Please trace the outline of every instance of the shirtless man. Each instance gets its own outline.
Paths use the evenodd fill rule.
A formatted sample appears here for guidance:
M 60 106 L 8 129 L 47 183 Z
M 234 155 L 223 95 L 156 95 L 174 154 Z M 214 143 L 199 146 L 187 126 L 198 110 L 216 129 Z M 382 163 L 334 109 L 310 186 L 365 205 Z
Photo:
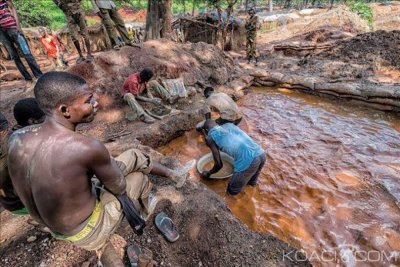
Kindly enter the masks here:
M 11 130 L 8 126 L 8 122 L 4 116 L 0 113 L 0 134 L 1 138 L 0 145 L 0 202 L 5 209 L 17 215 L 24 215 L 29 214 L 19 198 L 16 194 L 8 172 L 7 157 L 8 148 L 7 145 L 8 136 L 12 133 L 12 130 L 17 130 L 30 125 L 42 123 L 45 116 L 42 110 L 40 110 L 36 101 L 34 98 L 26 98 L 18 101 L 14 107 L 13 111 L 17 124 Z
M 92 122 L 96 113 L 98 104 L 84 79 L 76 75 L 65 72 L 48 72 L 39 79 L 34 89 L 35 96 L 41 109 L 45 112 L 46 118 L 44 124 L 26 127 L 13 133 L 9 140 L 9 172 L 17 193 L 33 218 L 47 226 L 56 238 L 69 241 L 87 250 L 100 250 L 120 223 L 123 217 L 121 206 L 116 196 L 127 194 L 139 207 L 144 218 L 151 213 L 154 202 L 150 202 L 151 183 L 147 175 L 149 173 L 170 178 L 181 184 L 187 179 L 187 167 L 179 172 L 171 170 L 151 160 L 149 156 L 135 149 L 128 150 L 115 159 L 111 157 L 108 151 L 100 141 L 74 132 L 79 123 Z M 91 179 L 95 175 L 105 188 L 98 196 L 93 193 Z

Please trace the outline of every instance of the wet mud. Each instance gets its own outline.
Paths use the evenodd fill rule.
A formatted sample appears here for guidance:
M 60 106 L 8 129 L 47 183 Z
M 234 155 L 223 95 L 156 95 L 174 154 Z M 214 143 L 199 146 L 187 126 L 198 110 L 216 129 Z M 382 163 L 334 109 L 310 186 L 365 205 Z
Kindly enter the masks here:
M 228 180 L 221 181 L 203 182 L 224 198 L 232 212 L 252 229 L 273 234 L 293 246 L 303 249 L 314 266 L 384 266 L 400 264 L 400 190 L 400 119 L 394 115 L 328 100 L 287 90 L 257 89 L 239 101 L 245 116 L 245 122 L 239 125 L 267 150 L 268 157 L 257 187 L 249 187 L 237 197 L 227 197 L 225 193 Z M 189 159 L 198 158 L 209 151 L 204 142 L 204 138 L 195 131 L 191 131 L 158 150 L 183 162 Z

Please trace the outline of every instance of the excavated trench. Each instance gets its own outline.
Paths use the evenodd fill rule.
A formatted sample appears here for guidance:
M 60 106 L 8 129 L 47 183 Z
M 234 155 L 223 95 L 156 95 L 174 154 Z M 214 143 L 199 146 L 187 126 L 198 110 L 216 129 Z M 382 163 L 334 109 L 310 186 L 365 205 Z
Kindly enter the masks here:
M 345 105 L 339 101 L 333 101 L 284 89 L 275 90 L 266 88 L 254 89 L 239 101 L 246 118 L 239 126 L 244 129 L 265 148 L 268 154 L 267 163 L 261 175 L 259 185 L 255 188 L 250 187 L 237 197 L 225 196 L 226 181 L 203 182 L 224 198 L 232 212 L 252 229 L 262 232 L 273 234 L 293 246 L 304 250 L 312 264 L 316 266 L 334 266 L 338 265 L 353 266 L 384 266 L 400 264 L 400 188 L 400 119 L 394 115 L 361 107 Z M 200 156 L 209 151 L 204 142 L 204 138 L 195 131 L 191 131 L 157 150 L 183 162 Z M 198 173 L 192 173 L 199 179 Z

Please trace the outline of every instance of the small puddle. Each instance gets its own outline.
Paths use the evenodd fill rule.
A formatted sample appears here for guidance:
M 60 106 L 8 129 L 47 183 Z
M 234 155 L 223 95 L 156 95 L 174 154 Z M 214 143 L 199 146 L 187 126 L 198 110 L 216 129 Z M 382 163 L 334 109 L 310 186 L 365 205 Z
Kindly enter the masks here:
M 240 100 L 239 104 L 245 115 L 245 122 L 239 126 L 244 130 L 267 150 L 267 162 L 260 177 L 259 185 L 255 188 L 249 187 L 239 196 L 229 197 L 225 195 L 227 181 L 202 181 L 208 186 L 223 197 L 234 214 L 252 229 L 272 234 L 294 246 L 303 249 L 313 264 L 319 266 L 399 266 L 400 260 L 400 118 L 390 114 L 370 109 L 346 105 L 342 103 L 283 89 L 276 90 L 263 88 L 257 89 Z M 209 152 L 202 136 L 195 131 L 189 131 L 158 151 L 184 162 Z M 194 169 L 195 178 L 201 180 Z

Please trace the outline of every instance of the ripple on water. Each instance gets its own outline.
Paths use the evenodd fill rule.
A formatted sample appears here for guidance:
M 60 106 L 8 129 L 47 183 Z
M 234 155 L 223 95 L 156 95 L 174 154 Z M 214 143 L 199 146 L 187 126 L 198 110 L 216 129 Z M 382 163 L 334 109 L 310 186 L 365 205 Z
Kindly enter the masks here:
M 246 188 L 245 192 L 235 197 L 226 197 L 224 193 L 228 181 L 204 182 L 210 187 L 225 198 L 232 212 L 251 228 L 260 231 L 270 233 L 305 251 L 309 256 L 314 255 L 312 259 L 313 265 L 332 266 L 340 265 L 349 266 L 377 266 L 400 265 L 400 130 L 400 119 L 391 114 L 347 105 L 338 102 L 285 90 L 271 90 L 267 89 L 248 94 L 240 102 L 246 121 L 240 125 L 268 151 L 267 162 L 262 172 L 258 186 Z M 159 150 L 184 162 L 194 158 L 198 158 L 208 151 L 203 138 L 194 131 L 185 134 Z M 381 261 L 363 262 L 355 251 L 380 251 Z M 337 256 L 330 261 L 321 261 L 322 252 Z M 392 254 L 392 258 L 383 256 Z

